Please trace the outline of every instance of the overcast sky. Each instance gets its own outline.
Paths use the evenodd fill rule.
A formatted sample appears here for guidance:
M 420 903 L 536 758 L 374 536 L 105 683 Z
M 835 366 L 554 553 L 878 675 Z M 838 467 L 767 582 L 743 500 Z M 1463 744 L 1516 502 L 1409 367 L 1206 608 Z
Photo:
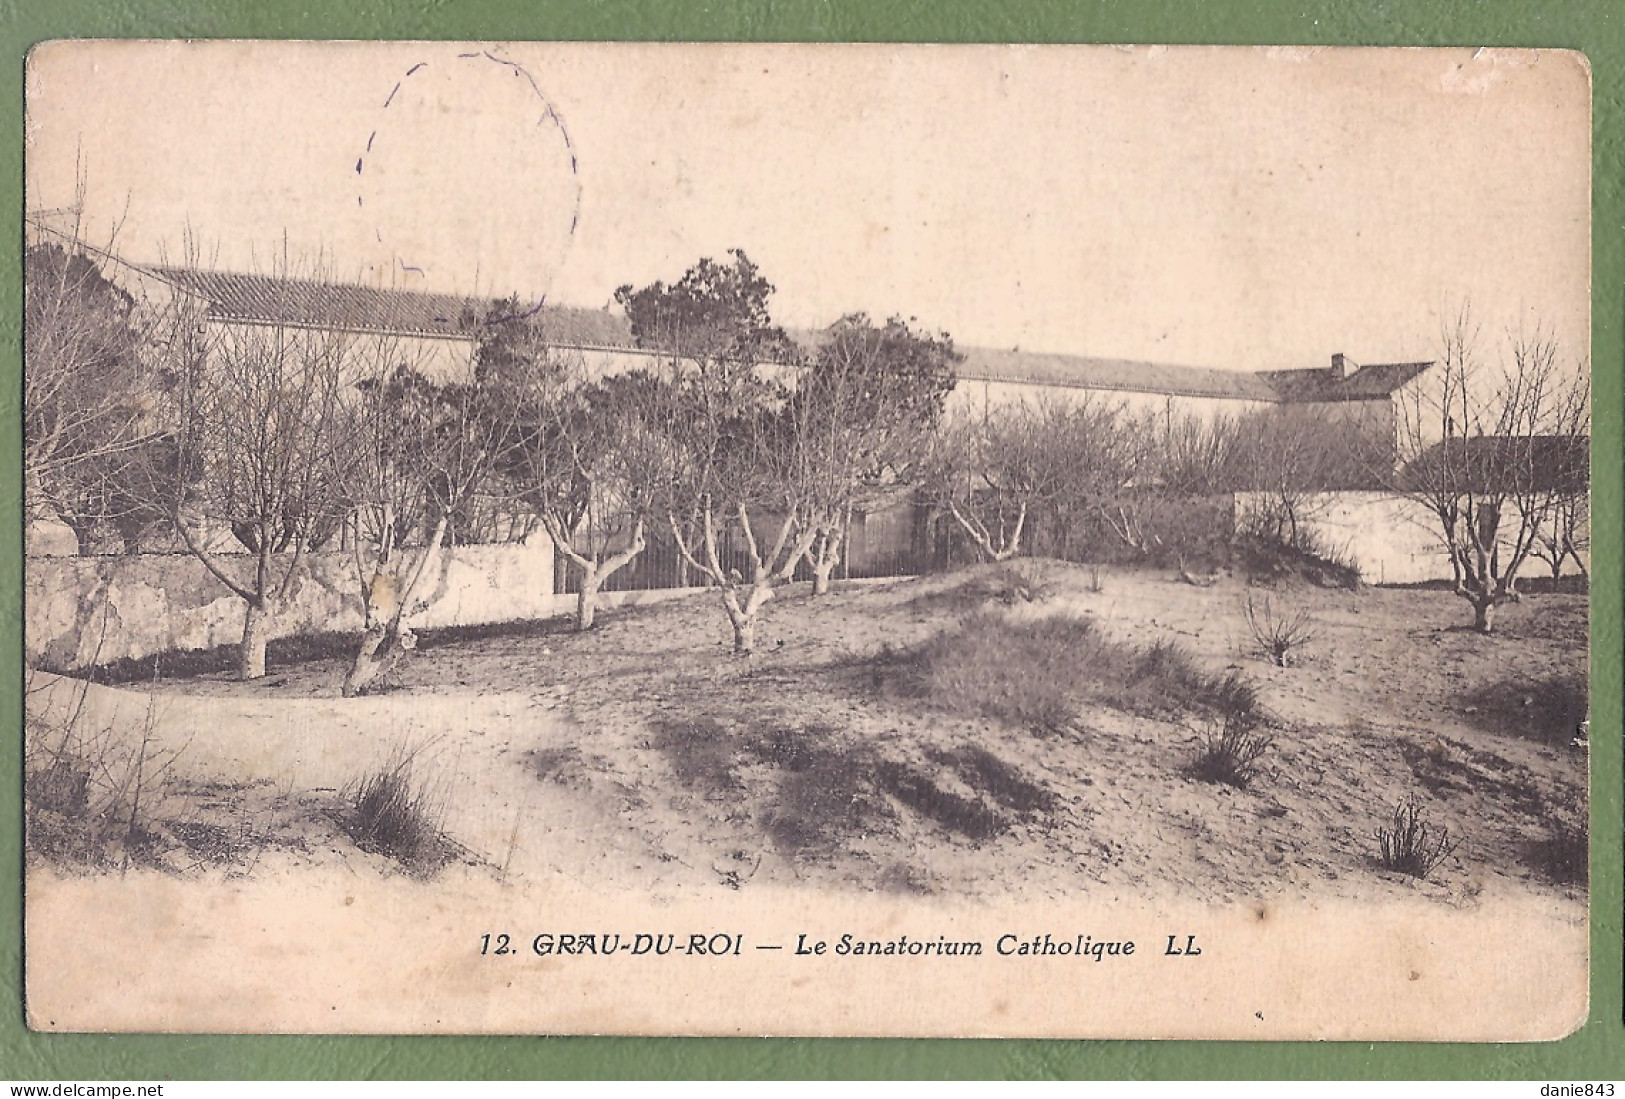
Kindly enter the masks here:
M 776 286 L 775 318 L 792 326 L 821 327 L 847 311 L 908 315 L 965 343 L 1248 369 L 1326 364 L 1335 350 L 1364 362 L 1434 357 L 1440 306 L 1468 298 L 1488 330 L 1544 321 L 1580 356 L 1589 338 L 1589 79 L 1569 53 L 1066 47 L 753 47 L 64 43 L 36 50 L 29 73 L 28 205 L 50 209 L 73 201 L 76 157 L 85 176 L 91 239 L 120 223 L 117 250 L 134 260 L 180 259 L 187 229 L 220 268 L 270 270 L 284 246 L 304 264 L 319 252 L 340 277 L 457 293 L 509 294 L 599 308 L 620 284 L 675 279 L 698 258 L 742 247 Z

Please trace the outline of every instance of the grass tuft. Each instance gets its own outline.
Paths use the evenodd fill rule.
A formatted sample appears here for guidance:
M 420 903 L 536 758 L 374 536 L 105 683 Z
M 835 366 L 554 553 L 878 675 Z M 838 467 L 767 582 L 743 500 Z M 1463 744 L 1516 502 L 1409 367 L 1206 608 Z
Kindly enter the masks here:
M 1289 667 L 1292 652 L 1312 642 L 1316 636 L 1308 610 L 1301 608 L 1292 612 L 1276 613 L 1267 594 L 1257 601 L 1249 592 L 1242 603 L 1243 614 L 1259 653 L 1279 668 Z
M 149 705 L 143 722 L 124 735 L 112 727 L 93 727 L 83 719 L 83 685 L 69 713 L 51 718 L 28 712 L 24 725 L 24 790 L 25 845 L 30 851 L 58 865 L 77 870 L 124 870 L 133 865 L 164 866 L 166 852 L 175 845 L 159 817 L 173 785 L 171 772 L 182 749 L 166 748 L 158 738 L 155 706 Z
M 1459 841 L 1451 839 L 1448 828 L 1443 826 L 1436 828 L 1425 820 L 1425 812 L 1418 802 L 1411 800 L 1396 806 L 1390 826 L 1380 826 L 1375 833 L 1379 843 L 1379 861 L 1384 868 L 1424 879 L 1456 850 Z
M 1246 789 L 1258 773 L 1259 762 L 1274 744 L 1273 737 L 1259 729 L 1255 720 L 1243 715 L 1232 715 L 1221 719 L 1210 719 L 1205 734 L 1204 750 L 1192 767 L 1193 773 L 1204 781 L 1229 785 L 1238 789 Z
M 418 781 L 413 774 L 418 750 L 397 749 L 381 768 L 362 777 L 355 785 L 347 830 L 359 848 L 393 858 L 414 873 L 431 874 L 453 858 L 454 849 L 442 828 L 446 799 L 435 783 Z

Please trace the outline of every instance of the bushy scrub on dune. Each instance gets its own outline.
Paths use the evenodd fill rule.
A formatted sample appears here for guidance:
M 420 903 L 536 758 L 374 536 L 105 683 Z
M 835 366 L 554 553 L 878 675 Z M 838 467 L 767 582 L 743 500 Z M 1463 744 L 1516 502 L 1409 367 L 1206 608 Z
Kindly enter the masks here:
M 1219 676 L 1203 671 L 1189 652 L 1176 643 L 1161 641 L 1142 647 L 1111 641 L 1086 617 L 1055 616 L 1023 621 L 989 611 L 974 614 L 913 650 L 884 656 L 894 673 L 886 677 L 895 688 L 953 713 L 981 715 L 1040 732 L 1055 732 L 1069 727 L 1086 707 L 1101 705 L 1136 714 L 1173 715 L 1194 711 L 1217 715 L 1252 714 L 1258 706 L 1253 687 L 1237 675 Z
M 331 807 L 325 793 L 298 793 L 264 779 L 235 782 L 189 778 L 184 774 L 187 742 L 177 746 L 159 735 L 152 707 L 133 727 L 91 722 L 78 707 L 80 703 L 66 716 L 30 712 L 25 719 L 24 785 L 25 844 L 29 855 L 68 873 L 113 872 L 148 869 L 177 874 L 220 872 L 230 875 L 250 873 L 269 850 L 305 850 L 307 838 L 321 836 Z
M 28 849 L 58 865 L 78 869 L 123 869 L 133 865 L 159 864 L 165 844 L 153 808 L 164 801 L 176 752 L 160 748 L 153 738 L 151 715 L 138 737 L 122 738 L 109 728 L 91 728 L 75 713 L 59 723 L 29 714 L 25 734 L 25 833 Z

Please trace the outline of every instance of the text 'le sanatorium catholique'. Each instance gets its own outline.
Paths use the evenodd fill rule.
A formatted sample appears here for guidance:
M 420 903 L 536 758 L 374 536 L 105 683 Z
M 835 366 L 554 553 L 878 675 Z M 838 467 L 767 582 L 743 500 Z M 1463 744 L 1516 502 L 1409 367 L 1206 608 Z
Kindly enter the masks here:
M 990 940 L 898 936 L 890 938 L 875 938 L 846 933 L 827 939 L 802 933 L 787 941 L 749 938 L 739 931 L 683 934 L 639 932 L 631 933 L 545 932 L 532 936 L 489 933 L 479 936 L 478 954 L 489 957 L 624 957 L 731 958 L 773 952 L 789 958 L 851 957 L 983 957 L 1074 959 L 1100 963 L 1111 959 L 1149 956 L 1193 958 L 1204 953 L 1195 934 L 1169 934 L 1153 943 L 1139 944 L 1132 940 L 1096 940 L 1092 935 L 1079 933 L 1004 934 Z

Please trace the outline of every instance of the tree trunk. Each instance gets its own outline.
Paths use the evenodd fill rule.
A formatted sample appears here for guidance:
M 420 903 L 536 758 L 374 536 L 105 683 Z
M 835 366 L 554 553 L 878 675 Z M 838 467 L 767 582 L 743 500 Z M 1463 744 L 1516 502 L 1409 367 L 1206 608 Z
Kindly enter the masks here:
M 581 632 L 591 629 L 595 622 L 598 596 L 606 580 L 636 559 L 646 548 L 644 520 L 639 518 L 635 525 L 630 543 L 625 549 L 605 559 L 589 558 L 571 549 L 559 534 L 549 531 L 581 574 L 577 600 L 576 631 Z
M 370 684 L 393 669 L 416 644 L 416 637 L 408 623 L 412 615 L 428 606 L 421 592 L 426 580 L 437 571 L 441 559 L 448 519 L 443 513 L 414 562 L 408 567 L 404 559 L 391 560 L 391 536 L 386 538 L 363 594 L 366 619 L 360 645 L 341 689 L 344 697 L 354 697 L 364 692 Z
M 594 627 L 597 604 L 597 595 L 605 577 L 594 563 L 583 570 L 577 595 L 576 620 L 575 630 L 582 633 Z
M 812 592 L 814 596 L 821 596 L 827 594 L 831 587 L 831 577 L 837 561 L 833 555 L 825 559 L 815 559 L 813 566 L 814 577 Z
M 754 650 L 756 620 L 754 616 L 740 618 L 733 623 L 734 633 L 734 652 L 738 654 L 751 654 Z
M 361 645 L 341 688 L 342 697 L 351 698 L 361 694 L 366 688 L 383 670 L 383 661 L 377 654 L 388 643 L 387 630 L 381 625 L 373 625 L 364 632 Z
M 341 687 L 342 697 L 348 698 L 357 697 L 376 676 L 378 671 L 377 651 L 384 642 L 384 630 L 377 628 L 369 628 L 364 632 L 361 644 Z
M 76 522 L 70 522 L 69 525 L 76 538 L 76 551 L 79 556 L 90 556 L 95 554 L 96 548 L 96 541 L 94 524 L 83 524 Z
M 814 537 L 809 544 L 805 555 L 813 572 L 813 596 L 828 594 L 834 570 L 845 558 L 845 545 L 849 530 L 850 517 L 849 512 L 836 523 Z
M 1493 630 L 1493 621 L 1496 602 L 1492 597 L 1484 596 L 1474 596 L 1472 603 L 1475 612 L 1474 629 L 1481 634 L 1491 634 Z
M 248 601 L 239 657 L 239 680 L 248 681 L 264 677 L 266 673 L 266 647 L 269 633 L 271 610 L 264 599 Z
M 773 596 L 773 588 L 770 581 L 759 580 L 748 589 L 748 595 L 743 602 L 739 601 L 737 588 L 729 587 L 723 588 L 723 600 L 734 634 L 734 652 L 743 656 L 754 651 L 756 625 L 760 607 Z
M 387 628 L 369 629 L 363 636 L 362 644 L 341 688 L 342 695 L 347 698 L 355 697 L 365 692 L 372 683 L 392 670 L 408 652 L 415 648 L 415 633 L 396 622 Z
M 806 556 L 813 573 L 813 584 L 812 593 L 815 597 L 827 594 L 830 590 L 833 571 L 841 559 L 841 540 L 835 532 L 829 531 L 818 536 L 809 547 Z

